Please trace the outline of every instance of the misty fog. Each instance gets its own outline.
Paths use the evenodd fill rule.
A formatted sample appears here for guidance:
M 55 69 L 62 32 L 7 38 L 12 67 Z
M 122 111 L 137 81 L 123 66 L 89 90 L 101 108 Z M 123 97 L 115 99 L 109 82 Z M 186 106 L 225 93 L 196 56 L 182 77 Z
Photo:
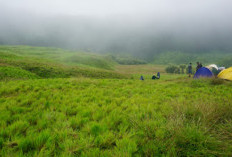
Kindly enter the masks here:
M 48 2 L 44 0 L 0 0 L 0 45 L 23 45 L 42 46 L 57 47 L 75 50 L 81 50 L 102 53 L 126 53 L 143 58 L 148 58 L 155 56 L 155 54 L 167 51 L 179 51 L 193 53 L 211 52 L 215 51 L 232 53 L 232 21 L 230 16 L 232 15 L 232 1 L 228 0 L 188 0 L 123 0 L 114 1 L 112 0 L 100 0 L 96 1 L 92 0 L 71 0 L 67 1 L 57 0 L 51 0 Z

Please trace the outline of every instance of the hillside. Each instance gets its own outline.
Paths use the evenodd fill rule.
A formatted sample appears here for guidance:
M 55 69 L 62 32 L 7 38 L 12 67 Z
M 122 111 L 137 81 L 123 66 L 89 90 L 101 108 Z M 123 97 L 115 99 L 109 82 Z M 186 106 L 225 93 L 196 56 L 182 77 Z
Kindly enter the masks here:
M 17 56 L 17 58 L 21 58 L 26 57 L 32 59 L 40 60 L 44 61 L 48 60 L 49 62 L 60 63 L 67 65 L 76 65 L 84 67 L 89 67 L 105 69 L 111 70 L 115 64 L 116 63 L 112 61 L 114 60 L 109 60 L 106 56 L 93 54 L 91 53 L 80 52 L 64 50 L 64 49 L 45 47 L 41 47 L 21 46 L 0 46 L 0 52 L 3 56 L 5 54 L 13 56 Z
M 25 46 L 9 47 L 0 47 L 0 156 L 105 156 L 109 157 L 118 156 L 232 156 L 232 86 L 232 82 L 213 78 L 195 80 L 183 74 L 168 74 L 164 72 L 165 66 L 149 64 L 143 65 L 120 65 L 111 61 L 105 56 L 83 53 L 83 57 L 87 58 L 87 62 L 65 60 L 71 56 L 82 56 L 82 53 L 67 52 L 62 49 L 29 47 Z M 151 80 L 151 75 L 161 71 L 161 78 L 157 80 Z M 100 61 L 93 64 L 88 63 L 93 59 Z M 142 74 L 146 80 L 138 80 Z M 109 66 L 113 70 L 106 70 Z
M 3 76 L 15 78 L 24 78 L 28 77 L 32 78 L 55 78 L 78 77 L 106 78 L 126 78 L 127 76 L 117 73 L 112 70 L 117 63 L 109 59 L 105 56 L 97 55 L 94 54 L 68 51 L 60 49 L 52 48 L 39 47 L 19 46 L 0 46 L 0 67 L 4 68 L 9 70 L 0 69 L 1 76 L 0 79 L 3 79 Z M 30 77 L 29 74 L 34 76 L 35 77 Z M 25 76 L 22 76 L 24 72 Z

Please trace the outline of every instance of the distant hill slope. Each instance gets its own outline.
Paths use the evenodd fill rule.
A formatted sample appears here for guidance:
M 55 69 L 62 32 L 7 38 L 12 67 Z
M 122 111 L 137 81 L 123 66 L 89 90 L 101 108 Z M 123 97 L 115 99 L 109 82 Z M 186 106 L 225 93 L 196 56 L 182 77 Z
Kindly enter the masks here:
M 26 78 L 54 78 L 77 77 L 81 77 L 108 78 L 127 78 L 126 76 L 113 71 L 112 70 L 115 64 L 118 64 L 104 56 L 94 54 L 68 51 L 60 49 L 52 48 L 37 47 L 21 46 L 0 46 L 0 55 L 1 79 L 8 78 L 10 77 L 15 79 Z
M 1 54 L 14 55 L 21 57 L 26 57 L 35 58 L 41 60 L 49 60 L 49 62 L 53 62 L 60 63 L 67 65 L 76 65 L 84 67 L 89 67 L 105 69 L 111 70 L 116 63 L 108 58 L 106 57 L 108 56 L 94 54 L 90 53 L 80 52 L 70 51 L 57 48 L 41 47 L 21 46 L 0 46 L 0 50 Z

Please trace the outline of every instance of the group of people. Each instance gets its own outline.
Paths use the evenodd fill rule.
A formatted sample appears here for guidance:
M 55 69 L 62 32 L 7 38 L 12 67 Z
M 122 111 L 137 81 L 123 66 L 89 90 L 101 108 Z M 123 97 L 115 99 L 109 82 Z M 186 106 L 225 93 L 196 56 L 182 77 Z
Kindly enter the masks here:
M 192 69 L 192 63 L 189 63 L 188 68 L 188 72 L 190 78 L 192 74 L 193 74 Z M 196 71 L 202 67 L 203 67 L 202 64 L 203 63 L 197 62 Z M 152 78 L 153 79 L 159 79 L 160 77 L 160 71 L 159 73 L 158 71 L 157 76 L 153 75 Z M 140 80 L 144 80 L 144 78 L 141 74 Z
M 188 71 L 189 77 L 191 77 L 192 71 L 192 63 L 189 63 L 188 67 Z M 202 67 L 202 64 L 199 62 L 197 62 L 197 64 L 196 71 Z
M 160 77 L 160 71 L 159 73 L 158 71 L 157 76 L 153 75 L 152 78 L 153 79 L 159 79 Z M 144 78 L 141 74 L 140 80 L 144 80 Z

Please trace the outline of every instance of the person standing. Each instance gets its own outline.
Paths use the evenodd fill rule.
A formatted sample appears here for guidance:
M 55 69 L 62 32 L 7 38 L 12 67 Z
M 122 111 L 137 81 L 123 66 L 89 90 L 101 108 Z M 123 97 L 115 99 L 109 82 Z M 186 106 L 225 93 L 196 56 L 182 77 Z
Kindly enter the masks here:
M 192 63 L 189 63 L 188 67 L 188 71 L 189 77 L 191 77 L 192 71 Z
M 201 62 L 200 64 L 199 62 L 199 66 L 200 68 L 203 67 Z
M 200 67 L 201 69 L 200 65 L 200 64 L 201 63 L 197 62 L 196 72 Z

